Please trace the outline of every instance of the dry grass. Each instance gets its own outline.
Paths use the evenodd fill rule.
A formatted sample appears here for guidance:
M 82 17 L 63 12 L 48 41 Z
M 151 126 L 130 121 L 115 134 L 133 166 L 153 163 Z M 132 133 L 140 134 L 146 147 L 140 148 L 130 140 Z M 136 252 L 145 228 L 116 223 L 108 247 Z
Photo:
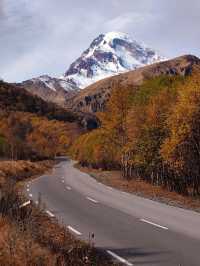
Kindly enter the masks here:
M 23 232 L 19 227 L 8 218 L 4 218 L 0 217 L 0 231 L 1 235 L 0 242 L 0 250 L 1 254 L 0 259 L 0 265 L 14 265 L 18 266 L 23 265 L 44 265 L 44 262 L 50 265 L 52 257 L 50 251 L 46 248 L 41 246 L 31 237 L 31 233 L 26 231 Z
M 82 167 L 80 165 L 76 165 L 82 171 L 88 173 L 93 177 L 99 181 L 105 184 L 127 192 L 136 194 L 136 195 L 140 196 L 161 202 L 174 206 L 177 206 L 182 208 L 191 209 L 200 212 L 200 199 L 196 199 L 189 197 L 183 196 L 175 192 L 171 192 L 167 190 L 160 186 L 154 186 L 146 182 L 141 180 L 135 179 L 130 180 L 130 181 L 122 179 L 120 171 L 104 171 Z
M 11 179 L 15 181 L 20 181 L 24 180 L 28 178 L 32 178 L 45 172 L 49 169 L 50 169 L 54 162 L 52 161 L 47 160 L 47 161 L 34 162 L 28 161 L 0 161 L 0 188 L 6 183 L 8 179 Z
M 28 215 L 23 219 L 16 221 L 11 215 L 5 216 L 0 218 L 0 265 L 14 265 L 19 266 L 23 265 L 32 266 L 62 266 L 60 265 L 79 266 L 90 265 L 103 266 L 114 265 L 109 259 L 102 254 L 99 253 L 90 245 L 75 239 L 65 228 L 59 225 L 56 220 L 52 220 L 32 205 L 30 213 L 30 207 L 27 211 Z

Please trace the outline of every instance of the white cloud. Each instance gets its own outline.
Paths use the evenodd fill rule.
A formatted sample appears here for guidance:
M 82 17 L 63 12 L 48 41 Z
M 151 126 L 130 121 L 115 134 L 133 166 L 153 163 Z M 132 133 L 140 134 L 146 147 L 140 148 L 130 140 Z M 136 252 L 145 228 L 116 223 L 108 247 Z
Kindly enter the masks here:
M 104 27 L 108 30 L 113 31 L 111 30 L 128 31 L 126 30 L 132 28 L 132 32 L 133 31 L 138 28 L 140 28 L 145 25 L 148 25 L 156 18 L 151 15 L 152 14 L 144 13 L 131 13 L 129 12 L 113 18 L 112 19 L 107 21 L 104 25 Z

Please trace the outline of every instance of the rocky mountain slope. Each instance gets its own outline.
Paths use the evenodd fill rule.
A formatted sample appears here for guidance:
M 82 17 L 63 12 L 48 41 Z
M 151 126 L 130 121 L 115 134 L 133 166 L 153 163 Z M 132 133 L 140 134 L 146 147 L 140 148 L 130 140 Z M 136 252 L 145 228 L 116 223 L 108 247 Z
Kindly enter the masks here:
M 55 120 L 79 124 L 82 128 L 88 130 L 93 129 L 97 127 L 99 122 L 95 115 L 80 112 L 76 112 L 55 104 L 56 103 L 44 101 L 41 97 L 34 95 L 18 85 L 6 83 L 0 80 L 0 115 L 2 110 L 6 112 L 24 112 L 33 114 L 38 116 L 38 117 L 42 116 L 47 118 L 50 120 Z
M 44 75 L 37 78 L 35 78 L 25 81 L 19 85 L 21 86 L 27 90 L 27 91 L 40 97 L 44 100 L 50 102 L 52 102 L 64 107 L 66 101 L 71 99 L 78 93 L 79 89 L 74 85 L 70 83 L 65 80 L 54 78 L 51 77 L 47 75 Z
M 100 35 L 94 40 L 86 51 L 74 62 L 71 65 L 62 78 L 80 88 L 84 88 L 93 83 L 104 78 L 128 71 L 147 65 L 164 60 L 165 58 L 161 56 L 154 50 L 143 45 L 132 39 L 127 35 L 123 33 L 115 32 L 108 32 L 110 33 Z
M 110 96 L 113 87 L 121 85 L 122 86 L 132 86 L 134 90 L 137 86 L 141 85 L 144 80 L 162 75 L 180 75 L 185 76 L 191 73 L 196 65 L 200 65 L 200 59 L 194 56 L 190 55 L 186 55 L 168 61 L 157 63 L 147 66 L 125 73 L 108 78 L 104 79 L 93 84 L 85 89 L 80 91 L 73 99 L 72 103 L 68 103 L 69 107 L 74 109 L 76 111 L 92 112 L 103 111 L 106 103 Z
M 127 34 L 116 32 L 112 32 L 100 35 L 93 41 L 88 49 L 74 62 L 63 76 L 59 78 L 55 78 L 45 75 L 25 81 L 18 85 L 24 88 L 29 92 L 40 97 L 45 101 L 52 102 L 64 107 L 70 103 L 73 104 L 73 100 L 79 93 L 80 88 L 84 88 L 104 78 L 122 73 L 147 65 L 164 60 L 164 58 L 148 47 L 133 40 Z

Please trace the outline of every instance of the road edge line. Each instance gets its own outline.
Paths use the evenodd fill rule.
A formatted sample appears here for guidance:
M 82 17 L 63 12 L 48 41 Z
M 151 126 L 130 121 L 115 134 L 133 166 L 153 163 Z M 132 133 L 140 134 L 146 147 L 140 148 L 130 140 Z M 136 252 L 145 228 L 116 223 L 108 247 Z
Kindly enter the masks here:
M 109 250 L 106 250 L 107 253 L 111 256 L 116 259 L 120 262 L 128 266 L 135 266 L 133 264 L 129 262 L 125 259 L 121 257 L 115 253 Z

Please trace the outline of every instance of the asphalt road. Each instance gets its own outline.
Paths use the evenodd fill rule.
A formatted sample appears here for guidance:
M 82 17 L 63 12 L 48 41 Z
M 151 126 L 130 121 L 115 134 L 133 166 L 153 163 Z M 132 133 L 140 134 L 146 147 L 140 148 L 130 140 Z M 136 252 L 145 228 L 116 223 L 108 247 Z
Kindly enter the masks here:
M 87 174 L 81 172 L 73 167 L 73 162 L 65 160 L 60 162 L 54 169 L 52 174 L 45 175 L 27 184 L 26 191 L 30 198 L 37 202 L 39 193 L 45 203 L 47 214 L 52 217 L 56 216 L 59 220 L 67 226 L 70 231 L 78 237 L 85 240 L 89 240 L 91 235 L 94 234 L 94 242 L 96 247 L 104 249 L 111 256 L 129 266 L 145 265 L 152 266 L 160 265 L 165 266 L 200 266 L 200 214 L 190 211 L 166 205 L 126 193 L 109 187 L 99 183 Z

